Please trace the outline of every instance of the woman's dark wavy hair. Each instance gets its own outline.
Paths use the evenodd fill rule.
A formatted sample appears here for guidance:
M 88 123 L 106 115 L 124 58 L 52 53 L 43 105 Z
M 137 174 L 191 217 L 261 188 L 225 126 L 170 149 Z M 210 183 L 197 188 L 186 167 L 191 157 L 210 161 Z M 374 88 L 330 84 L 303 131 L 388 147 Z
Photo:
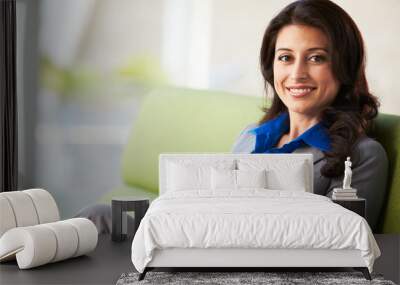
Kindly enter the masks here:
M 265 32 L 260 53 L 260 63 L 266 91 L 270 85 L 274 93 L 271 106 L 263 109 L 265 114 L 259 123 L 263 123 L 275 117 L 281 113 L 287 111 L 287 107 L 281 101 L 274 88 L 274 81 L 273 66 L 275 54 L 275 45 L 279 31 L 285 26 L 292 24 L 301 24 L 318 28 L 326 35 L 330 43 L 330 53 L 332 64 L 332 72 L 340 84 L 338 94 L 332 103 L 322 113 L 322 122 L 328 130 L 331 140 L 332 151 L 325 152 L 326 163 L 321 170 L 321 174 L 327 177 L 336 177 L 342 174 L 344 169 L 344 161 L 346 157 L 351 155 L 351 150 L 358 138 L 364 135 L 372 119 L 377 116 L 379 103 L 376 97 L 369 92 L 365 74 L 365 55 L 363 39 L 360 32 L 351 17 L 339 6 L 328 0 L 301 0 L 292 3 L 287 6 L 276 16 L 270 22 Z

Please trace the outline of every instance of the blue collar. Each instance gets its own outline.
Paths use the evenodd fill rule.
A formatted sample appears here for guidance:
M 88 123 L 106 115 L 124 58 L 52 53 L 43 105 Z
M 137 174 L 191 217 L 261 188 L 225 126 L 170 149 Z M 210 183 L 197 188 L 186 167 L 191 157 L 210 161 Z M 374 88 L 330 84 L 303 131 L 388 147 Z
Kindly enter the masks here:
M 249 131 L 256 135 L 256 144 L 253 153 L 290 153 L 299 148 L 306 145 L 317 148 L 322 151 L 331 151 L 331 141 L 327 130 L 322 123 L 318 123 L 306 131 L 298 137 L 280 148 L 275 147 L 282 135 L 289 131 L 289 116 L 287 112 L 280 114 L 275 118 Z

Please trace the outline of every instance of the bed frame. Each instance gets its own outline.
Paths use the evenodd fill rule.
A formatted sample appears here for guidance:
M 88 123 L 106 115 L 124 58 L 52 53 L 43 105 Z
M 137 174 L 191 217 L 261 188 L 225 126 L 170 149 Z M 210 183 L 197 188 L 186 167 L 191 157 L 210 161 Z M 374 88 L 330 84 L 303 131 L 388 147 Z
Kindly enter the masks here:
M 372 279 L 359 250 L 331 250 L 309 249 L 239 249 L 235 248 L 223 249 L 194 249 L 170 248 L 172 249 L 156 250 L 154 253 L 153 259 L 139 276 L 139 280 L 143 280 L 147 272 L 157 268 L 203 268 L 210 272 L 214 268 L 230 268 L 236 271 L 244 271 L 256 268 L 262 269 L 281 268 L 326 268 L 349 267 L 362 272 L 367 281 Z
M 170 249 L 155 250 L 153 259 L 139 276 L 139 280 L 143 280 L 147 272 L 159 268 L 182 268 L 189 269 L 200 268 L 212 271 L 218 268 L 228 268 L 234 271 L 253 271 L 254 268 L 260 269 L 283 268 L 338 268 L 349 267 L 362 272 L 367 281 L 372 279 L 359 250 L 340 250 L 318 249 L 268 249 L 240 248 L 211 248 L 207 249 L 191 248 L 168 248 Z M 181 159 L 189 158 L 208 159 L 221 159 L 221 154 L 161 154 L 159 162 L 159 172 L 160 176 L 159 183 L 160 194 L 165 193 L 166 177 L 166 164 L 167 160 Z M 313 163 L 312 154 L 280 154 L 279 157 L 305 161 L 308 169 L 308 192 L 313 192 Z M 257 156 L 268 157 L 277 155 L 271 154 L 224 154 L 224 158 L 228 159 L 247 158 L 254 158 Z

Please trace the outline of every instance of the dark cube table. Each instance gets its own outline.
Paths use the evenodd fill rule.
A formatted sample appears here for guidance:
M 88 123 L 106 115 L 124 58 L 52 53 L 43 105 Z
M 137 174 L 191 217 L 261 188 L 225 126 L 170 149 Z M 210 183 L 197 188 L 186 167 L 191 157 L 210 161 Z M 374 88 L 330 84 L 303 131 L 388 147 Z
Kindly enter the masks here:
M 128 235 L 134 236 L 139 226 L 140 222 L 144 216 L 149 206 L 149 198 L 127 197 L 116 197 L 112 199 L 112 241 L 121 241 L 125 240 Z M 127 214 L 128 211 L 134 211 L 134 227 L 133 231 L 128 233 L 128 229 Z
M 333 202 L 338 204 L 345 208 L 350 210 L 365 218 L 366 208 L 366 199 L 362 198 L 358 198 L 356 199 L 341 199 L 335 200 L 337 199 L 332 199 Z

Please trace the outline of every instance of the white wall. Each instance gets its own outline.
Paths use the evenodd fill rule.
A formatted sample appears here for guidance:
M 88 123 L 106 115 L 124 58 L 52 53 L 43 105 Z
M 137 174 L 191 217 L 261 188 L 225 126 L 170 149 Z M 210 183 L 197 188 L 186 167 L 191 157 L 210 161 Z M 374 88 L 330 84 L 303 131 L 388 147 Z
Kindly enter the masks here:
M 396 83 L 399 79 L 398 72 L 400 65 L 399 46 L 400 48 L 400 1 L 396 0 L 385 0 L 381 1 L 371 0 L 358 0 L 354 1 L 346 0 L 336 0 L 335 2 L 343 7 L 353 18 L 361 31 L 363 35 L 367 51 L 367 76 L 370 86 L 371 91 L 380 98 L 381 104 L 381 111 L 400 115 L 400 94 L 399 89 Z

